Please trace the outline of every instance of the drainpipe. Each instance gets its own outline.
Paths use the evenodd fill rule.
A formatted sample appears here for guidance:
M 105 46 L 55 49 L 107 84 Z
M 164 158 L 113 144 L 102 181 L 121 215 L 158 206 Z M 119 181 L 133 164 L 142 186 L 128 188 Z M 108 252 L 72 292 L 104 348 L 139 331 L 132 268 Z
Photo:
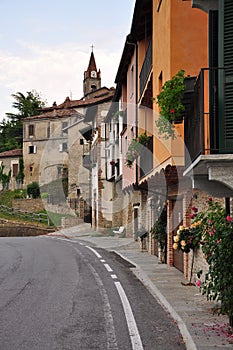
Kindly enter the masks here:
M 138 137 L 138 47 L 137 43 L 128 40 L 126 41 L 128 45 L 133 45 L 135 49 L 136 59 L 136 66 L 135 73 L 136 77 L 135 96 L 136 103 L 135 110 L 135 132 L 136 140 Z M 138 189 L 138 162 L 136 159 L 136 189 Z M 129 34 L 128 39 L 130 39 L 130 35 Z

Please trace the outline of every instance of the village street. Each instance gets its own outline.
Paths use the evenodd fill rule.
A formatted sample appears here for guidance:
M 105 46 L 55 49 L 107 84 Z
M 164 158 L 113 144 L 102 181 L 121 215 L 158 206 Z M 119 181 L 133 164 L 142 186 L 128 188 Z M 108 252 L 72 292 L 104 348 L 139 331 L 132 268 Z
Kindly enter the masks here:
M 168 350 L 185 349 L 180 333 L 175 322 L 135 276 L 130 269 L 135 267 L 113 252 L 94 248 L 81 241 L 39 236 L 35 238 L 1 238 L 0 253 L 1 290 L 0 299 L 0 321 L 1 325 L 0 348 L 6 350 L 66 350 L 81 350 L 102 349 L 121 350 L 164 349 Z

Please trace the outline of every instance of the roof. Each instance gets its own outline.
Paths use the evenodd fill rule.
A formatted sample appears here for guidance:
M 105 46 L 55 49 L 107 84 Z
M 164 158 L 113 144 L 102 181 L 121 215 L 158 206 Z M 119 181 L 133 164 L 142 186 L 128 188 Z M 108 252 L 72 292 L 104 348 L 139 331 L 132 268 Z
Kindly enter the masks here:
M 56 108 L 52 110 L 48 110 L 48 111 L 38 115 L 29 117 L 23 119 L 24 121 L 46 119 L 55 119 L 59 118 L 68 117 L 75 115 L 79 117 L 79 118 L 83 118 L 83 116 L 74 109 L 69 109 L 65 108 L 61 109 Z
M 122 55 L 117 73 L 115 79 L 115 83 L 124 82 L 126 79 L 126 74 L 133 54 L 136 47 L 136 43 L 141 40 L 145 37 L 145 27 L 146 29 L 147 36 L 150 36 L 152 31 L 152 0 L 137 0 L 135 4 L 133 17 L 131 27 L 130 33 L 127 35 Z
M 0 153 L 0 158 L 13 157 L 22 157 L 23 153 L 22 149 L 13 149 L 15 150 L 11 150 Z
M 142 40 L 145 36 L 145 29 L 146 27 L 147 36 L 151 35 L 152 29 L 152 0 L 137 0 L 135 4 L 134 12 L 132 22 L 130 34 L 138 41 Z
M 102 103 L 106 101 L 111 100 L 114 95 L 116 89 L 112 88 L 111 89 L 107 89 L 103 94 L 97 95 L 99 94 L 95 95 L 94 96 L 84 100 L 85 99 L 75 100 L 70 100 L 68 96 L 65 101 L 57 107 L 58 109 L 65 108 L 78 108 L 85 107 L 93 105 Z M 101 89 L 105 89 L 107 88 L 103 88 Z

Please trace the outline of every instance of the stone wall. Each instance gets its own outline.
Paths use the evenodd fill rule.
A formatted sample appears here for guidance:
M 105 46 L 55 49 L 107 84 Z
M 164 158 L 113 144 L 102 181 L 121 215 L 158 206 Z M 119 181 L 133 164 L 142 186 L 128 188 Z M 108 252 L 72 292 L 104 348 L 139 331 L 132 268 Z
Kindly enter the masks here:
M 37 212 L 45 210 L 43 200 L 39 198 L 37 199 L 13 199 L 12 205 L 15 209 L 19 209 L 23 211 L 34 212 L 34 213 Z
M 55 228 L 51 228 L 49 229 L 33 226 L 29 226 L 22 224 L 23 225 L 11 224 L 8 223 L 4 224 L 0 224 L 0 237 L 17 237 L 32 236 L 45 235 L 51 232 L 55 232 Z

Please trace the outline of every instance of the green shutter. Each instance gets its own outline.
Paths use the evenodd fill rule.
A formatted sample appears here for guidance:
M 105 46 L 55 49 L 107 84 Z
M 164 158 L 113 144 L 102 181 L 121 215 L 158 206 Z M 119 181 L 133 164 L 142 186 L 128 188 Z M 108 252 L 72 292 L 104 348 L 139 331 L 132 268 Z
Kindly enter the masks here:
M 219 71 L 219 101 L 220 141 L 220 151 L 222 152 L 229 153 L 233 152 L 233 0 L 221 0 L 219 3 L 219 66 L 226 68 Z

